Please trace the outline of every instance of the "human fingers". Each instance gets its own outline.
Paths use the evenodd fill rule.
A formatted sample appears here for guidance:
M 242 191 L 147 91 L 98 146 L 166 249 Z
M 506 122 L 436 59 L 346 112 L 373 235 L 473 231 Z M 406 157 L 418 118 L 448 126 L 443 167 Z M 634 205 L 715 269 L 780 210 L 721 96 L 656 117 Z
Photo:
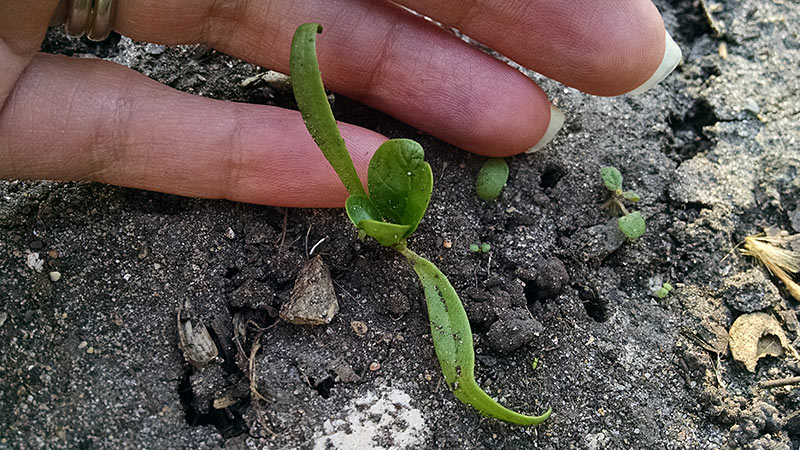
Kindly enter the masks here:
M 371 0 L 308 0 L 301 2 L 286 0 L 253 1 L 181 0 L 142 0 L 134 2 L 118 2 L 115 21 L 117 31 L 138 40 L 171 44 L 195 42 L 206 42 L 221 51 L 271 69 L 287 73 L 291 38 L 297 24 L 314 21 L 323 24 L 324 32 L 318 41 L 320 64 L 326 87 L 382 111 L 454 145 L 481 154 L 501 156 L 519 153 L 550 139 L 564 119 L 556 109 L 554 115 L 543 91 L 525 76 L 430 23 L 390 3 Z
M 7 100 L 0 117 L 0 178 L 91 180 L 194 197 L 221 198 L 245 202 L 296 207 L 326 207 L 343 205 L 347 193 L 308 133 L 298 112 L 274 107 L 218 101 L 179 92 L 114 63 L 42 54 L 33 59 Z M 372 153 L 386 138 L 378 134 L 352 125 L 339 124 L 362 180 Z
M 645 90 L 663 80 L 679 63 L 682 53 L 666 32 L 660 14 L 650 0 L 413 0 L 396 0 L 401 4 L 459 30 L 526 67 L 565 84 L 595 95 L 616 95 L 628 92 Z

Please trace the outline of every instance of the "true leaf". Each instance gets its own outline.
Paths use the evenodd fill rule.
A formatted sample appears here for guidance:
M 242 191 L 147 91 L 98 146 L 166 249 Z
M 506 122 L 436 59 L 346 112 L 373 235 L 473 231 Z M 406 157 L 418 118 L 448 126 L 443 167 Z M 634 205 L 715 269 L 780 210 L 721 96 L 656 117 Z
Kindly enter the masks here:
M 393 139 L 381 145 L 371 159 L 368 174 L 368 183 L 370 199 L 384 219 L 389 222 L 409 226 L 406 237 L 415 231 L 425 212 L 430 200 L 433 183 L 432 171 L 428 163 L 424 161 L 424 150 L 417 142 L 407 139 Z
M 637 210 L 618 219 L 618 225 L 620 230 L 630 239 L 635 239 L 643 235 L 646 229 L 645 221 L 640 212 Z
M 319 69 L 316 53 L 316 34 L 322 32 L 322 26 L 314 23 L 307 23 L 299 26 L 296 30 L 293 38 L 290 57 L 290 68 L 293 92 L 307 129 L 351 195 L 367 196 L 339 131 L 325 93 Z
M 622 197 L 627 200 L 635 203 L 640 201 L 640 197 L 636 192 L 632 191 L 625 191 L 620 195 L 624 196 Z
M 621 174 L 617 168 L 613 167 L 603 167 L 600 171 L 601 178 L 603 181 L 606 188 L 613 192 L 617 193 L 621 192 L 621 188 L 623 179 Z

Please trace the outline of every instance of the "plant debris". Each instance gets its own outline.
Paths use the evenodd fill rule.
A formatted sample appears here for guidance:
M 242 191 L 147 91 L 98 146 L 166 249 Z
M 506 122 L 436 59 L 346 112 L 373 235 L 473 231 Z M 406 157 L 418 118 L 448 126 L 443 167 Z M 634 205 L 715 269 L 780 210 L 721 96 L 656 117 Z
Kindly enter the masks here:
M 797 353 L 791 346 L 783 330 L 777 320 L 770 315 L 762 312 L 743 314 L 734 322 L 729 331 L 729 346 L 734 359 L 744 364 L 748 371 L 755 372 L 757 361 L 763 357 L 770 356 L 778 357 L 784 355 L 784 350 L 789 352 L 796 358 L 800 358 Z
M 796 299 L 800 301 L 800 286 L 794 281 L 788 273 L 797 274 L 800 270 L 800 254 L 777 246 L 775 245 L 781 245 L 792 239 L 797 239 L 800 235 L 788 236 L 784 237 L 779 235 L 775 236 L 764 234 L 747 236 L 744 241 L 744 248 L 740 250 L 743 254 L 757 258 L 775 276 L 783 282 L 789 294 Z

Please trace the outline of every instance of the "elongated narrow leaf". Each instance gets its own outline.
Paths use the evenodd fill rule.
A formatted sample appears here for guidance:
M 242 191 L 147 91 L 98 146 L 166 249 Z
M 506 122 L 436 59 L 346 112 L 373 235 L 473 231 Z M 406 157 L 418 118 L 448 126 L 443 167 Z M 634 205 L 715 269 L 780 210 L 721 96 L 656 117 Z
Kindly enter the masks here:
M 430 200 L 433 183 L 432 171 L 428 163 L 424 161 L 424 150 L 417 142 L 407 139 L 393 139 L 382 144 L 370 160 L 368 175 L 369 196 L 373 203 L 384 219 L 390 222 L 410 226 L 405 237 L 414 232 L 425 213 Z
M 307 128 L 316 143 L 351 195 L 367 196 L 339 131 L 325 93 L 319 69 L 316 53 L 316 34 L 323 32 L 320 24 L 308 23 L 299 26 L 295 32 L 292 43 L 290 61 L 291 81 L 295 98 Z
M 409 259 L 423 286 L 426 298 L 434 346 L 446 382 L 459 400 L 474 407 L 484 415 L 521 425 L 534 425 L 542 422 L 550 416 L 550 410 L 539 416 L 529 416 L 517 413 L 500 405 L 480 388 L 474 378 L 474 354 L 471 330 L 466 313 L 457 294 L 445 276 L 429 261 L 403 248 L 401 252 Z

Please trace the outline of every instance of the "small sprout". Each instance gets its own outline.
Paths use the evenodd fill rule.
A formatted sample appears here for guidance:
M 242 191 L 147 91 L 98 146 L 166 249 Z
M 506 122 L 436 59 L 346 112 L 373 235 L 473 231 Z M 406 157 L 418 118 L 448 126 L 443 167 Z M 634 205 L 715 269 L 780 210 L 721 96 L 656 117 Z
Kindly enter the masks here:
M 491 245 L 488 243 L 483 243 L 479 244 L 477 243 L 473 243 L 469 245 L 470 252 L 475 253 L 489 253 L 491 250 Z
M 533 361 L 532 365 L 532 369 L 535 370 L 538 366 L 539 362 L 539 358 L 535 358 Z
M 620 230 L 629 238 L 633 240 L 644 234 L 646 227 L 644 219 L 639 211 L 634 211 L 618 219 L 618 225 Z
M 499 196 L 508 179 L 509 173 L 509 168 L 505 160 L 501 158 L 491 158 L 484 164 L 480 170 L 476 180 L 476 194 L 481 200 L 488 201 L 493 200 Z
M 629 201 L 635 203 L 640 201 L 640 197 L 636 192 L 632 191 L 623 191 L 622 195 L 624 199 Z
M 600 175 L 605 187 L 613 193 L 611 199 L 603 206 L 611 206 L 621 212 L 624 215 L 618 219 L 618 226 L 621 232 L 631 239 L 635 239 L 643 235 L 646 229 L 645 221 L 641 213 L 637 211 L 629 212 L 621 200 L 625 200 L 635 203 L 640 200 L 640 196 L 634 191 L 622 191 L 622 176 L 618 169 L 614 167 L 603 167 L 600 171 Z
M 621 188 L 623 179 L 621 174 L 617 168 L 613 167 L 603 167 L 600 171 L 601 177 L 607 189 L 608 189 L 616 194 L 620 194 L 622 192 Z
M 665 282 L 658 290 L 655 295 L 658 298 L 662 299 L 666 297 L 673 290 L 673 286 L 669 283 Z

